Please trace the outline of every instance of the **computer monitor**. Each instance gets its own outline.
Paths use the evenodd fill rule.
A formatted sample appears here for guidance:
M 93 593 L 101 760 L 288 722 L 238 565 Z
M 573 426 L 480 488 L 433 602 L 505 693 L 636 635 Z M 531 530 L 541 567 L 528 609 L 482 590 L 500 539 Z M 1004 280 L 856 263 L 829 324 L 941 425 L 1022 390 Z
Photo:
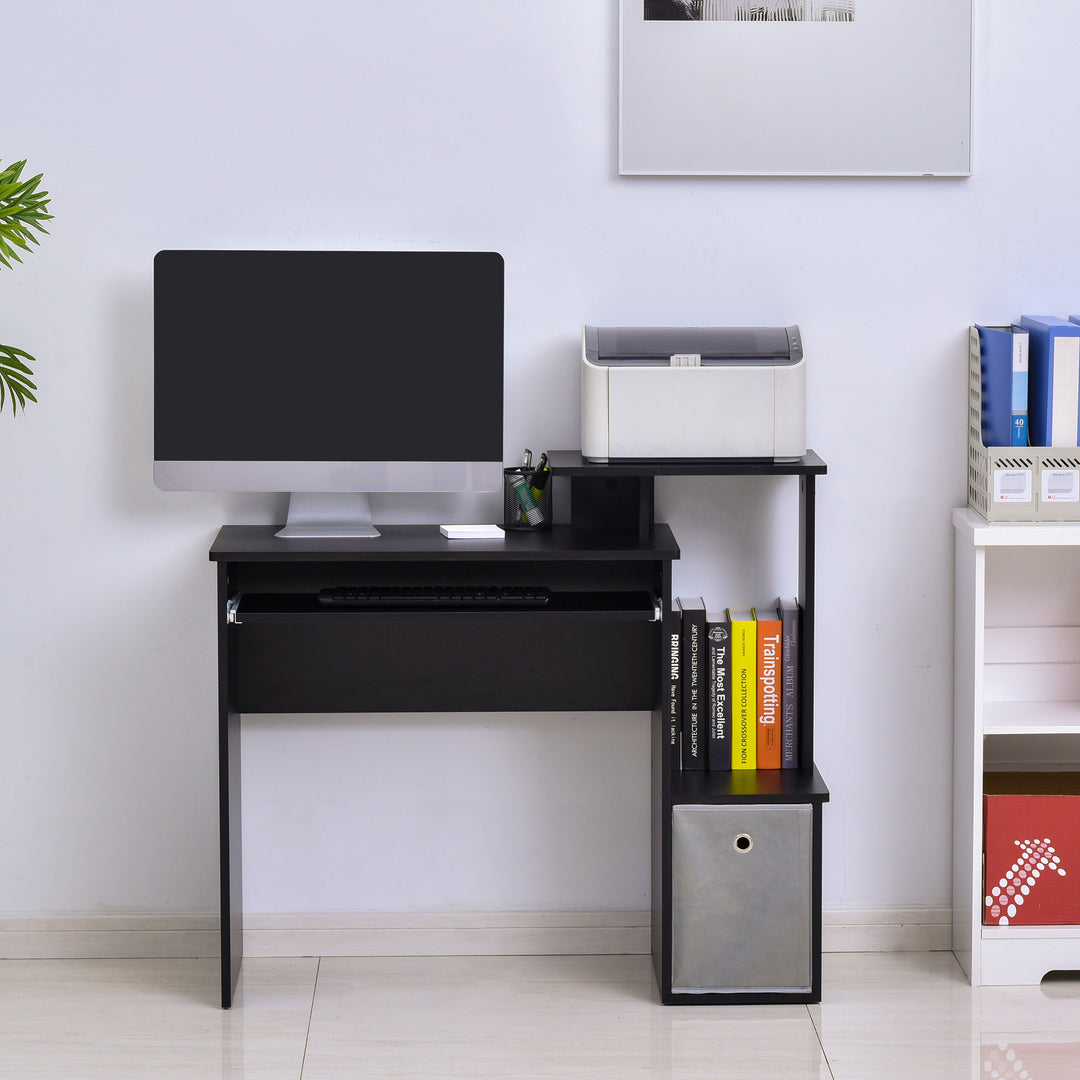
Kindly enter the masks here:
M 498 490 L 502 483 L 504 270 L 502 256 L 495 252 L 164 250 L 154 260 L 154 473 L 156 485 L 167 490 L 290 492 L 290 509 L 284 536 L 378 536 L 370 521 L 369 492 L 477 492 Z

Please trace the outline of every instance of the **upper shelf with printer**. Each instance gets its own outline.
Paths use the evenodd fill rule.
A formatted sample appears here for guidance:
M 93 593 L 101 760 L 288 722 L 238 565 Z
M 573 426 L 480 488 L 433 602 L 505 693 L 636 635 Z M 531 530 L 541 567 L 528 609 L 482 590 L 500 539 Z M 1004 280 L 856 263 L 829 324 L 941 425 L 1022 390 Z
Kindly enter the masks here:
M 582 378 L 582 454 L 590 461 L 745 457 L 783 459 L 799 458 L 806 452 L 805 365 L 800 327 L 583 327 Z

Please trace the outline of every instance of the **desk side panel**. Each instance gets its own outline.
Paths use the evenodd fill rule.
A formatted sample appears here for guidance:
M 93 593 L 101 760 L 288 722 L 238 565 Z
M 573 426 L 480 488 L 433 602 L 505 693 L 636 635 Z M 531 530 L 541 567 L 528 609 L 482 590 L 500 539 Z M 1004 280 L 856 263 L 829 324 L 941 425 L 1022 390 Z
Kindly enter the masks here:
M 219 749 L 219 818 L 221 973 L 222 1006 L 228 1008 L 231 1004 L 239 976 L 243 950 L 240 752 L 240 714 L 236 706 L 237 680 L 236 627 L 227 623 L 226 612 L 229 589 L 227 564 L 219 564 L 217 598 L 218 637 Z

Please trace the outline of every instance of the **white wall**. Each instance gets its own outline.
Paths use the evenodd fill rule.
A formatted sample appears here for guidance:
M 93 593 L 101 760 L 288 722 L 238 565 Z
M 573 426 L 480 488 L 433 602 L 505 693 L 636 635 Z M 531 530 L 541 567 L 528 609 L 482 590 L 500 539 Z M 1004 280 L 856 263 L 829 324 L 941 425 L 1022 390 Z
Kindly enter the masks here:
M 281 499 L 157 493 L 151 481 L 151 256 L 162 246 L 497 248 L 507 257 L 507 451 L 578 446 L 577 345 L 580 324 L 802 324 L 809 363 L 809 441 L 831 468 L 819 485 L 818 763 L 833 792 L 825 817 L 825 907 L 942 907 L 950 901 L 951 507 L 964 501 L 965 345 L 969 321 L 1010 319 L 1024 311 L 1080 312 L 1073 49 L 1080 13 L 1068 0 L 975 2 L 973 178 L 960 180 L 622 179 L 616 175 L 617 5 L 568 0 L 162 2 L 44 0 L 7 9 L 0 158 L 45 171 L 56 217 L 51 234 L 21 268 L 0 272 L 0 337 L 37 355 L 41 404 L 18 418 L 0 417 L 0 843 L 4 912 L 211 912 L 217 907 L 213 576 L 205 551 L 219 523 L 275 519 Z M 246 742 L 246 903 L 254 911 L 647 907 L 648 747 L 644 716 L 254 719 Z M 724 561 L 789 523 L 790 490 L 729 480 L 660 482 L 656 501 L 684 547 L 675 587 L 723 603 L 793 590 L 795 569 L 783 534 L 749 565 Z M 447 513 L 383 501 L 376 514 Z M 711 496 L 734 500 L 739 517 L 723 516 Z

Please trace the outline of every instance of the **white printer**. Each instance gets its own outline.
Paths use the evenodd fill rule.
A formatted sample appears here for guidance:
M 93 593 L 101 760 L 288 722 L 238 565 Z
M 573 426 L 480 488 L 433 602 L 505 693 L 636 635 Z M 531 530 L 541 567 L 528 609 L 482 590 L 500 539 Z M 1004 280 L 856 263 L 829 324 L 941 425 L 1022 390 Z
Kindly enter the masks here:
M 594 462 L 634 459 L 759 457 L 778 459 L 800 458 L 806 451 L 805 361 L 799 327 L 586 327 L 583 331 L 582 380 L 582 454 Z

